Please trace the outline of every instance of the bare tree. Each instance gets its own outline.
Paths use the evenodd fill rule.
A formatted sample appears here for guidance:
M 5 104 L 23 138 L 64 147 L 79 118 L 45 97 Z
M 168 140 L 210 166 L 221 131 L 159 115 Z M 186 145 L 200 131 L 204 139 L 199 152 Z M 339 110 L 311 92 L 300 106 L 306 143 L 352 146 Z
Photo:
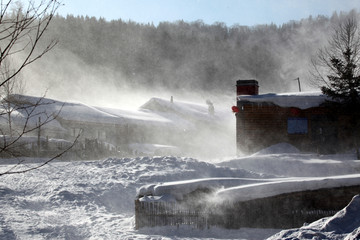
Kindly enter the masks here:
M 360 158 L 358 146 L 359 138 L 359 126 L 360 92 L 360 34 L 357 21 L 355 16 L 346 19 L 339 23 L 339 25 L 334 28 L 334 32 L 329 42 L 329 46 L 323 49 L 319 50 L 318 55 L 312 61 L 313 70 L 311 71 L 314 81 L 320 86 L 323 93 L 330 97 L 332 101 L 328 101 L 328 106 L 330 106 L 332 110 L 350 117 L 351 133 L 352 131 L 354 145 L 357 149 L 358 158 Z
M 12 104 L 9 100 L 13 94 L 24 94 L 25 90 L 25 83 L 22 78 L 20 78 L 18 73 L 18 75 L 14 77 L 11 81 L 8 81 L 0 88 L 1 92 L 0 93 L 3 99 L 1 103 L 2 108 L 1 115 L 7 114 L 6 115 L 8 126 L 8 133 L 12 138 L 12 131 L 13 133 L 12 124 L 12 118 L 11 114 L 15 109 Z M 9 78 L 13 73 L 13 72 L 10 67 L 9 60 L 7 59 L 2 63 L 0 71 L 0 82 L 2 82 Z
M 0 128 L 0 155 L 3 156 L 15 157 L 18 161 L 8 169 L 0 173 L 0 175 L 22 173 L 42 167 L 65 153 L 74 145 L 76 140 L 67 148 L 41 162 L 36 165 L 24 166 L 25 159 L 19 157 L 18 149 L 22 142 L 22 138 L 28 134 L 38 132 L 40 138 L 40 130 L 44 125 L 54 121 L 60 112 L 61 108 L 49 114 L 44 106 L 52 104 L 43 97 L 38 98 L 35 100 L 23 100 L 18 95 L 13 95 L 16 81 L 23 69 L 43 56 L 52 49 L 57 43 L 56 39 L 44 44 L 40 44 L 49 25 L 53 18 L 56 11 L 60 5 L 60 1 L 54 0 L 28 1 L 27 5 L 23 5 L 17 1 L 9 0 L 5 1 L 1 0 L 0 13 L 0 84 L 1 92 L 0 117 L 8 123 L 7 130 L 2 124 Z M 13 126 L 12 119 L 15 112 L 16 117 L 22 119 L 17 122 L 16 127 Z

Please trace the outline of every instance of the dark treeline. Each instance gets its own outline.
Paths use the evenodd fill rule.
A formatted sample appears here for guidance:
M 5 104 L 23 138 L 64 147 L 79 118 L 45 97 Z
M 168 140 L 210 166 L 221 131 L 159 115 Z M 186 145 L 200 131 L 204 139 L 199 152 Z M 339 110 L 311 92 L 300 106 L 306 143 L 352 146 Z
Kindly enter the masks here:
M 115 77 L 110 83 L 120 88 L 124 83 L 132 87 L 141 84 L 151 88 L 162 87 L 171 90 L 177 89 L 233 92 L 236 79 L 244 79 L 255 78 L 259 80 L 262 92 L 297 91 L 297 82 L 292 80 L 299 77 L 305 84 L 308 80 L 308 73 L 311 56 L 315 54 L 319 48 L 326 45 L 334 24 L 350 14 L 360 15 L 354 10 L 349 13 L 334 13 L 331 17 L 319 16 L 291 22 L 278 26 L 273 24 L 267 25 L 259 25 L 251 27 L 238 25 L 229 27 L 222 23 L 205 24 L 201 21 L 191 22 L 178 21 L 173 23 L 163 22 L 156 26 L 152 24 L 140 24 L 130 21 L 117 20 L 109 21 L 92 17 L 56 16 L 47 35 L 48 38 L 57 38 L 59 43 L 54 53 L 63 57 L 70 53 L 87 66 L 116 72 Z M 104 84 L 108 84 L 109 78 L 99 80 Z M 73 78 L 70 74 L 67 78 Z

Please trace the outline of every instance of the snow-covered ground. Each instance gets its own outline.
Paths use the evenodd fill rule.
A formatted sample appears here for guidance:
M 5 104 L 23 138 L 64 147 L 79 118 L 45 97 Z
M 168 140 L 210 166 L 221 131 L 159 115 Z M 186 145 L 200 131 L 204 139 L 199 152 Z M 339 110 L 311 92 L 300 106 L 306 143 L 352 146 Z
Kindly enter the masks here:
M 356 239 L 356 234 L 359 235 L 360 219 L 360 202 L 358 197 L 343 211 L 330 218 L 324 219 L 298 229 L 289 230 L 277 229 L 250 229 L 228 230 L 216 228 L 200 230 L 185 226 L 148 228 L 134 230 L 134 199 L 139 189 L 143 186 L 176 181 L 181 182 L 194 182 L 193 179 L 239 179 L 251 179 L 258 182 L 267 182 L 269 178 L 284 177 L 327 177 L 337 175 L 336 179 L 346 179 L 338 175 L 360 173 L 360 164 L 352 153 L 340 155 L 321 156 L 314 154 L 302 154 L 289 145 L 281 144 L 262 151 L 254 155 L 221 162 L 213 163 L 182 157 L 146 157 L 117 159 L 111 158 L 96 161 L 70 162 L 54 162 L 40 169 L 24 174 L 2 176 L 0 182 L 0 239 L 265 239 L 274 236 L 270 239 L 345 239 Z M 0 171 L 7 169 L 12 165 L 4 164 L 0 166 Z M 356 175 L 352 175 L 351 181 L 357 181 Z

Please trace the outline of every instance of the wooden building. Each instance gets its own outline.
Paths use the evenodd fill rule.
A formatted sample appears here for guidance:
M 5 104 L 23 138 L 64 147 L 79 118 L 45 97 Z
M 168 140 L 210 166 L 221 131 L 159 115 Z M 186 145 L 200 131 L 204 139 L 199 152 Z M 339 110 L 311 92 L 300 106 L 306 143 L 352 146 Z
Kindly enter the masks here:
M 50 151 L 64 146 L 65 148 L 77 138 L 77 144 L 70 150 L 76 155 L 69 158 L 73 159 L 97 159 L 109 156 L 127 156 L 177 155 L 184 153 L 192 155 L 198 154 L 200 149 L 207 154 L 209 148 L 213 148 L 223 139 L 227 139 L 227 135 L 222 135 L 227 118 L 216 112 L 209 112 L 209 104 L 198 104 L 164 99 L 152 98 L 136 110 L 128 110 L 90 106 L 81 103 L 65 102 L 46 98 L 20 95 L 12 95 L 8 102 L 0 103 L 0 110 L 2 114 L 0 121 L 0 128 L 2 132 L 2 138 L 0 138 L 0 145 L 12 137 L 16 139 L 16 134 L 12 136 L 11 132 L 21 132 L 24 128 L 36 130 L 26 131 L 21 140 L 21 149 L 18 156 L 48 156 Z M 215 140 L 204 142 L 203 140 L 211 137 L 217 138 Z
M 307 151 L 323 153 L 332 153 L 354 147 L 350 138 L 353 129 L 349 128 L 349 116 L 344 115 L 334 114 L 328 107 L 324 106 L 327 97 L 319 92 L 306 92 L 279 94 L 258 94 L 258 82 L 255 80 L 237 80 L 237 106 L 232 108 L 236 116 L 236 138 L 238 154 L 243 153 L 247 154 L 255 152 L 275 144 L 285 142 L 293 145 L 302 151 Z

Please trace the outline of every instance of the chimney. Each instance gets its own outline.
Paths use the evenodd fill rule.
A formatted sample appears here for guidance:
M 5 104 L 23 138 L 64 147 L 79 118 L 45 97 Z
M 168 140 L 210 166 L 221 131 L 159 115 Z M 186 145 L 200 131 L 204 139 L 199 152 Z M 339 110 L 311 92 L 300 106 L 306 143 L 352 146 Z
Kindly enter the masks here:
M 258 81 L 254 80 L 237 80 L 236 84 L 237 90 L 237 96 L 240 95 L 258 95 L 258 90 L 259 86 L 258 85 Z

